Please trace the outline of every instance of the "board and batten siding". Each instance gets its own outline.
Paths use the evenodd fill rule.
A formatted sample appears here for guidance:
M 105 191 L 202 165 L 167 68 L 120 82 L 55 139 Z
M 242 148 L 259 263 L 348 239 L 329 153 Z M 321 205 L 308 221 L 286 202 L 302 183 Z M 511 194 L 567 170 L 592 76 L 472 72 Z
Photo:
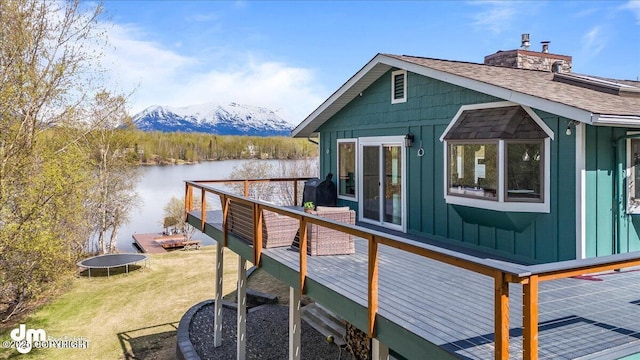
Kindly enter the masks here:
M 616 252 L 622 253 L 640 250 L 640 215 L 628 215 L 625 210 L 626 206 L 625 200 L 618 203 L 615 198 L 615 188 L 617 181 L 617 176 L 624 176 L 624 174 L 618 174 L 618 164 L 620 163 L 622 169 L 626 169 L 626 140 L 620 141 L 620 148 L 614 147 L 617 139 L 626 135 L 628 131 L 639 131 L 636 129 L 586 126 L 585 145 L 586 150 L 585 159 L 586 206 L 585 233 L 585 257 L 592 257 L 610 255 Z M 616 221 L 620 222 L 619 234 L 616 228 Z M 626 199 L 624 187 L 622 191 L 622 199 Z
M 530 214 L 530 224 L 521 231 L 506 230 L 500 227 L 475 224 L 464 221 L 452 206 L 444 202 L 444 150 L 439 138 L 462 105 L 504 101 L 495 97 L 413 73 L 407 72 L 407 103 L 391 104 L 390 71 L 382 76 L 318 129 L 320 133 L 321 174 L 337 173 L 336 140 L 342 138 L 353 138 L 377 136 L 404 136 L 408 131 L 416 135 L 413 147 L 407 150 L 407 233 L 427 237 L 490 252 L 516 261 L 530 263 L 551 262 L 576 258 L 575 136 L 565 136 L 568 120 L 555 115 L 535 110 L 538 115 L 555 132 L 555 140 L 551 141 L 551 190 L 550 214 Z M 357 211 L 357 203 L 339 199 L 340 205 L 348 205 Z M 424 148 L 425 153 L 423 157 L 416 156 L 420 147 Z M 487 209 L 485 217 L 491 218 L 492 214 Z

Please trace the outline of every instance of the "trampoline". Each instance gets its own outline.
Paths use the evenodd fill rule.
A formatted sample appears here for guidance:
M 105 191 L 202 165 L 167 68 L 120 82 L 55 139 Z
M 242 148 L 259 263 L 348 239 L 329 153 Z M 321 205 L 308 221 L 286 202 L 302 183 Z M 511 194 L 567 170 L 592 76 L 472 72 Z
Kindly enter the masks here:
M 126 267 L 126 272 L 128 275 L 129 265 L 137 263 L 141 261 L 145 261 L 145 267 L 148 260 L 148 256 L 144 254 L 104 254 L 85 259 L 76 264 L 80 267 L 88 268 L 89 278 L 91 277 L 91 269 L 107 269 L 108 278 L 110 275 L 110 269 L 112 268 L 124 266 Z

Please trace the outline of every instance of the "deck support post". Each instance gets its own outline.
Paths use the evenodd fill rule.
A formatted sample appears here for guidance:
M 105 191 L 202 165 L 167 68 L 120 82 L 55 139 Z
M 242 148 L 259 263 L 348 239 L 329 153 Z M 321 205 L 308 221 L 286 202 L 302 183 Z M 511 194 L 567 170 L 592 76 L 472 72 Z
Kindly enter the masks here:
M 238 273 L 237 296 L 237 360 L 246 360 L 246 308 L 246 282 L 247 278 L 246 269 L 246 260 L 240 256 L 238 263 Z
M 216 280 L 215 291 L 214 316 L 214 347 L 218 347 L 222 345 L 222 295 L 223 289 L 224 255 L 223 251 L 225 247 L 218 241 L 216 245 L 216 265 L 215 282 Z
M 494 299 L 494 340 L 495 344 L 494 357 L 497 360 L 507 360 L 509 357 L 509 284 L 507 281 L 504 273 L 500 272 L 494 276 L 494 288 L 495 292 Z
M 289 324 L 289 360 L 300 360 L 301 356 L 301 316 L 300 312 L 301 304 L 301 293 L 293 287 L 290 287 Z
M 538 359 L 538 290 L 539 280 L 537 275 L 531 275 L 527 283 L 523 284 L 523 359 L 528 360 Z
M 384 344 L 377 339 L 375 338 L 371 338 L 372 344 L 371 342 L 372 350 L 372 360 L 388 360 L 389 358 L 389 350 L 388 346 Z

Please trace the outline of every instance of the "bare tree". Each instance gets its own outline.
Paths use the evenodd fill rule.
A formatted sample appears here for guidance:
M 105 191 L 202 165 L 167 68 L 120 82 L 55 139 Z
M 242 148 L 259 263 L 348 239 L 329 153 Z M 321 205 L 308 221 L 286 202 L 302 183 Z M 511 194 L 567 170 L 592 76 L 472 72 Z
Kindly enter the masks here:
M 173 226 L 177 228 L 179 232 L 185 235 L 185 240 L 190 241 L 192 237 L 196 230 L 197 229 L 184 221 L 184 198 L 180 199 L 172 197 L 169 202 L 165 206 L 164 211 L 165 219 L 164 223 L 164 227 Z M 197 208 L 200 204 L 194 204 Z
M 316 177 L 318 172 L 317 159 L 307 159 L 294 161 L 282 160 L 275 162 L 270 161 L 256 160 L 244 163 L 239 167 L 235 167 L 228 179 L 256 179 L 310 177 Z M 294 191 L 293 182 L 257 182 L 250 185 L 250 191 L 249 196 L 258 199 L 274 202 L 283 205 L 292 205 L 293 201 Z M 239 194 L 243 194 L 244 184 L 240 183 L 231 186 L 234 192 Z M 301 203 L 302 191 L 299 191 L 297 204 Z
M 241 165 L 234 167 L 228 179 L 232 180 L 255 179 L 267 179 L 273 177 L 273 168 L 269 162 L 258 160 L 254 160 L 250 161 L 244 162 Z M 268 201 L 275 201 L 273 191 L 275 187 L 273 183 L 266 182 L 252 183 L 249 189 L 249 196 L 255 198 Z M 241 182 L 228 185 L 231 191 L 239 195 L 244 195 L 244 183 Z
M 93 228 L 97 236 L 97 250 L 101 253 L 113 252 L 116 248 L 117 235 L 119 228 L 129 220 L 129 213 L 139 200 L 135 190 L 140 174 L 137 164 L 137 154 L 134 147 L 135 139 L 131 129 L 130 119 L 126 112 L 124 96 L 113 96 L 106 92 L 99 92 L 86 114 L 86 125 L 89 129 L 86 136 L 83 140 L 87 152 L 91 154 L 91 163 L 94 167 L 95 179 L 95 185 L 90 193 L 92 221 Z
M 287 178 L 318 177 L 318 161 L 317 157 L 312 159 L 308 159 L 295 161 L 279 161 L 275 171 L 279 177 Z M 279 197 L 285 201 L 287 205 L 293 205 L 292 201 L 294 197 L 294 187 L 292 182 L 281 182 L 277 184 L 277 190 Z M 298 198 L 296 202 L 299 206 L 302 202 L 303 190 L 302 184 L 298 184 Z

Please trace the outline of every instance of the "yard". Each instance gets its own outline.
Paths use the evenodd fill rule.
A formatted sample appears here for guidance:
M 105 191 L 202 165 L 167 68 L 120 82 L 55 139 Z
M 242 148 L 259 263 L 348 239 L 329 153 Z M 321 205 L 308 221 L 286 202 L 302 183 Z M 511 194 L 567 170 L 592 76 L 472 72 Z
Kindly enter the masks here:
M 24 322 L 27 329 L 44 329 L 48 337 L 63 338 L 81 337 L 88 340 L 88 349 L 34 349 L 28 354 L 35 359 L 129 359 L 134 358 L 157 359 L 173 359 L 175 355 L 175 340 L 178 323 L 183 314 L 192 306 L 204 300 L 214 298 L 215 248 L 210 246 L 197 251 L 179 251 L 158 255 L 151 255 L 148 267 L 130 271 L 129 275 L 112 270 L 111 277 L 100 276 L 98 271 L 93 270 L 91 280 L 84 273 L 75 279 L 70 290 L 37 311 Z M 237 256 L 226 249 L 224 265 L 224 293 L 228 294 L 236 289 Z M 16 350 L 0 349 L 0 359 L 15 358 L 20 356 Z M 0 334 L 1 341 L 10 340 L 9 329 Z

